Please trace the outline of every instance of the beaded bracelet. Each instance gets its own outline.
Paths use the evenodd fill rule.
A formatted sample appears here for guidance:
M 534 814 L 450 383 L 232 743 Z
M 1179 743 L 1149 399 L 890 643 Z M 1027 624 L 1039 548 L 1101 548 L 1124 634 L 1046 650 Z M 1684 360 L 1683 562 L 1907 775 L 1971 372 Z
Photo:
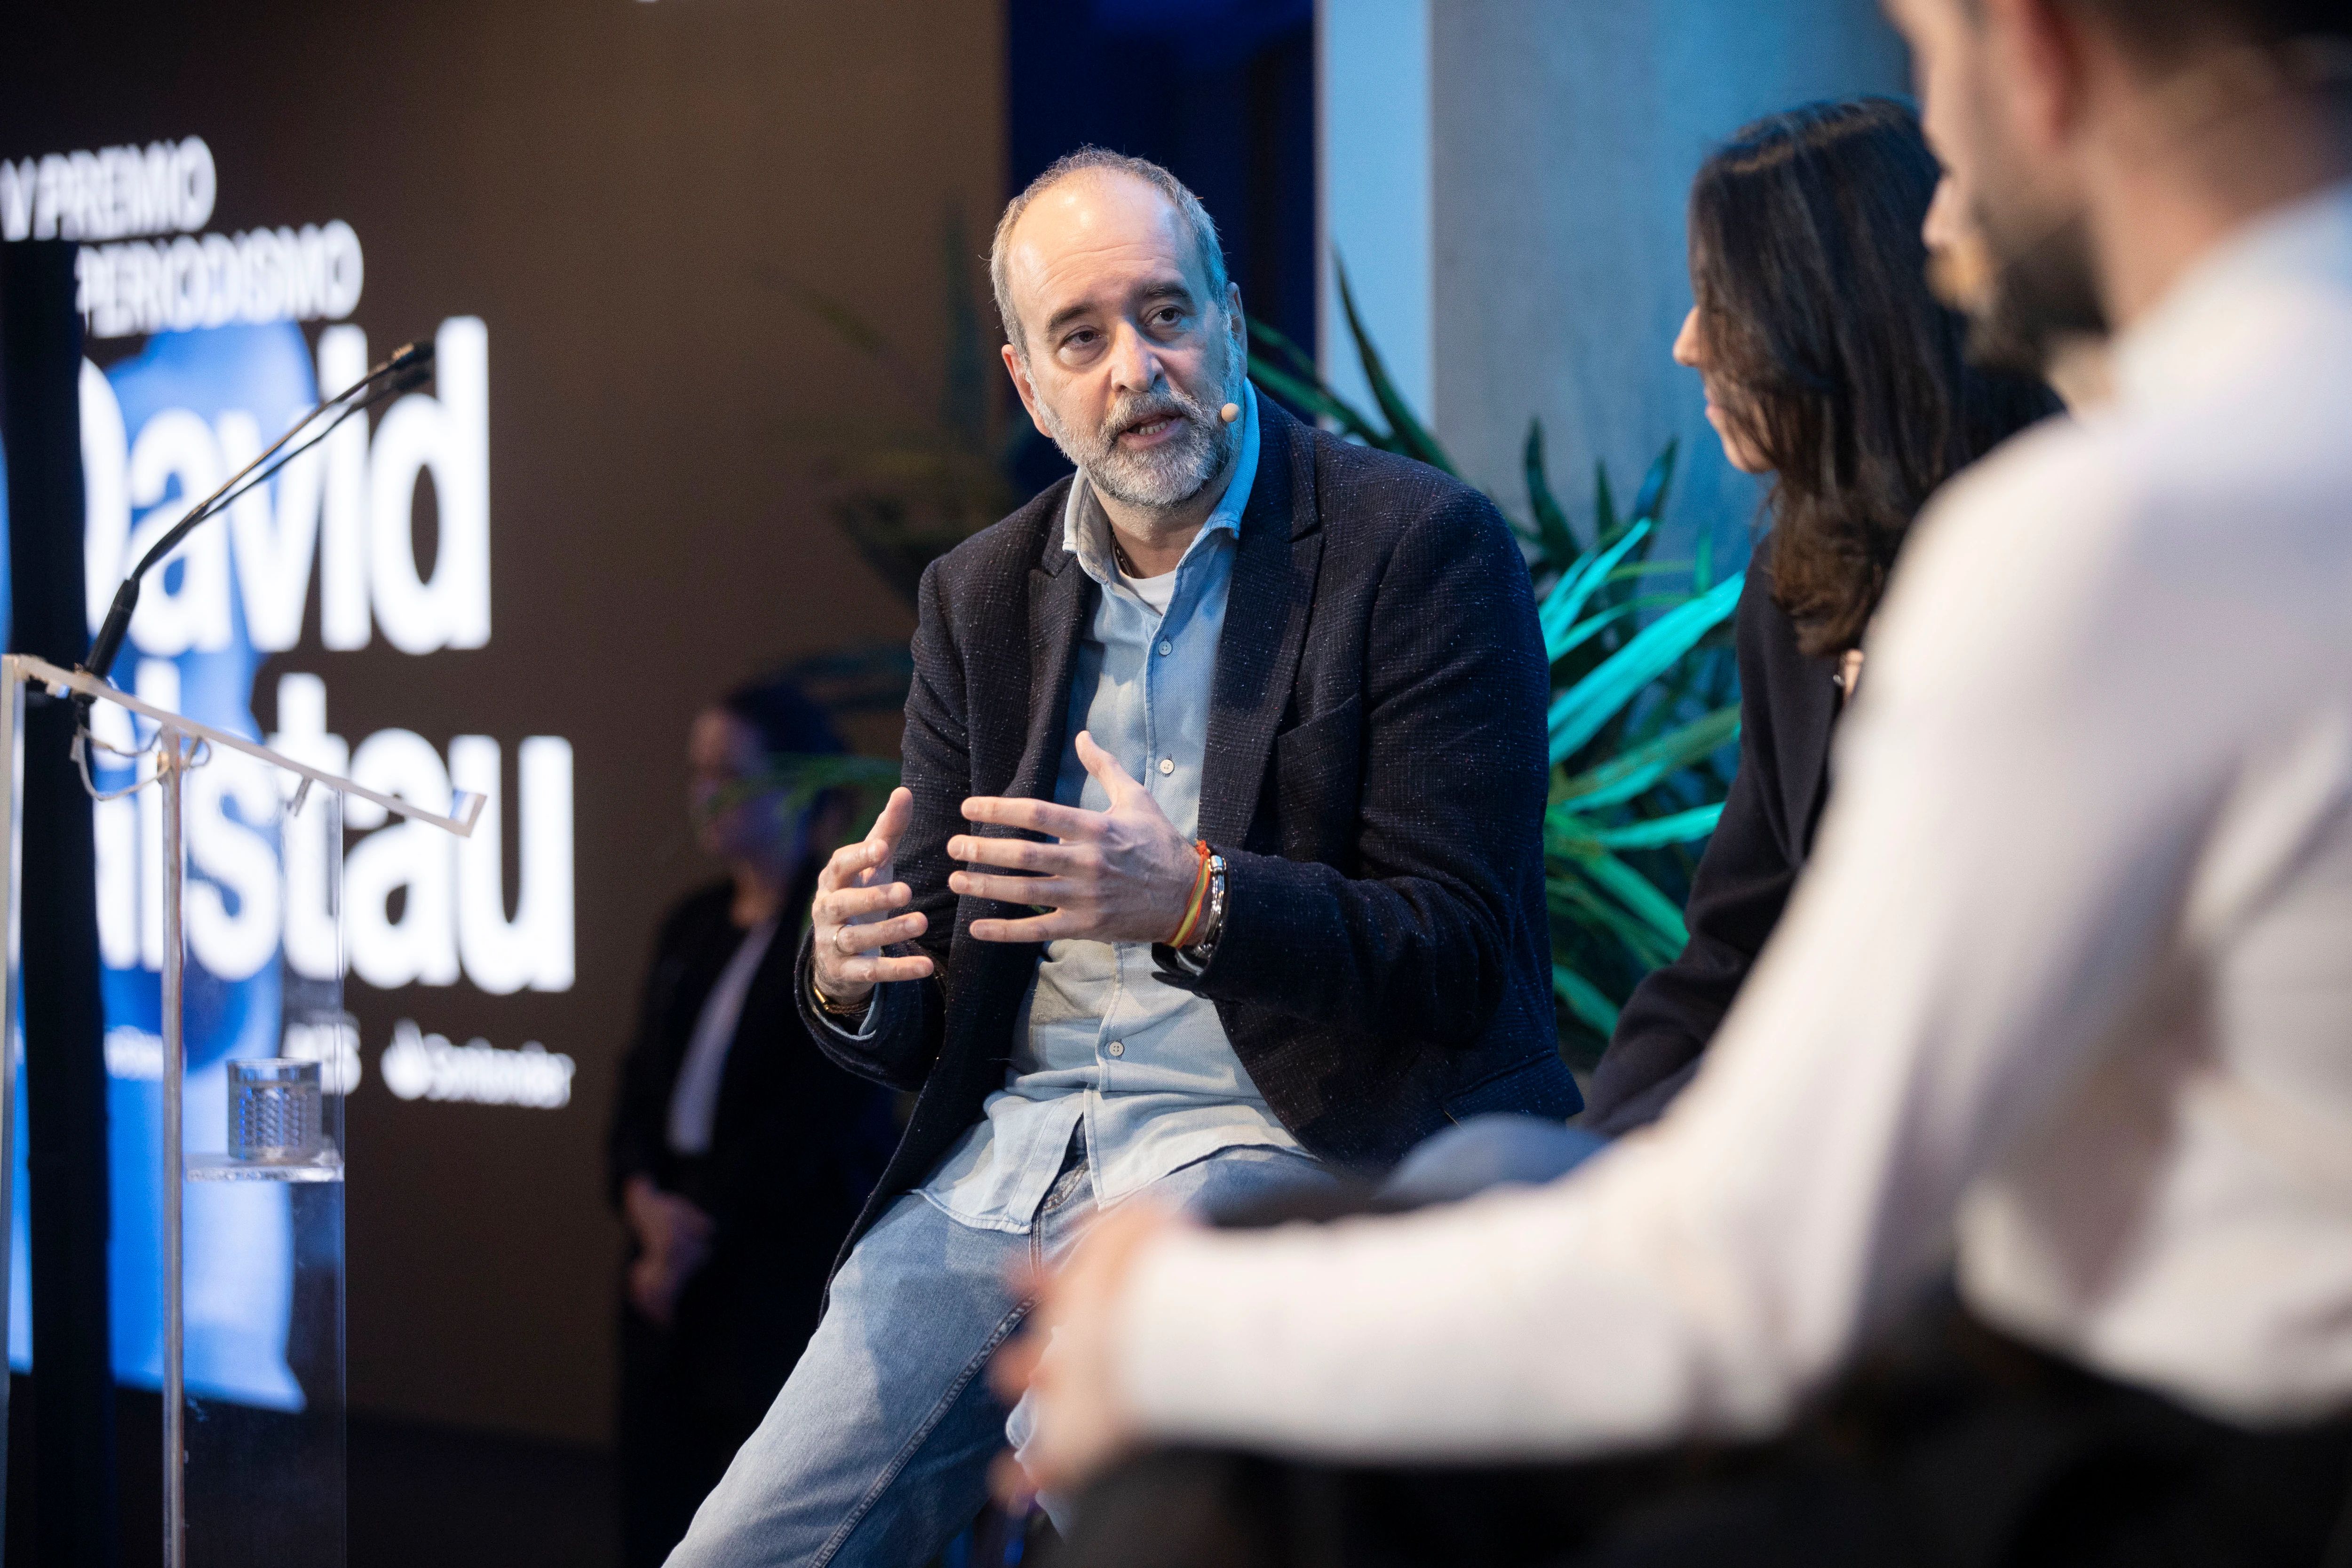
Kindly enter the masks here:
M 1204 973 L 1222 937 L 1223 924 L 1227 915 L 1227 867 L 1223 855 L 1212 851 L 1209 863 L 1211 869 L 1210 889 L 1206 903 L 1190 944 L 1174 949 L 1174 963 L 1180 973 L 1197 978 Z
M 1211 869 L 1211 850 L 1205 841 L 1196 841 L 1195 849 L 1198 862 L 1195 881 L 1184 917 L 1175 933 L 1169 941 L 1169 945 L 1181 948 L 1189 942 L 1201 917 L 1209 887 Z

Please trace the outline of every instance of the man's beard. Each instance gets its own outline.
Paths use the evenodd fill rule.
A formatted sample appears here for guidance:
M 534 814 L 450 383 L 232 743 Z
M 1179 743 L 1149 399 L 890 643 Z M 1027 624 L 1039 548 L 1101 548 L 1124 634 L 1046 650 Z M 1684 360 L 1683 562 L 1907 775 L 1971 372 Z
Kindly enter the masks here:
M 1973 115 L 1986 177 L 1972 190 L 1971 218 L 1990 274 L 1978 309 L 1972 311 L 1969 353 L 1983 367 L 2040 376 L 2047 374 L 2068 339 L 2107 336 L 2111 323 L 2100 292 L 2088 222 L 2083 212 L 2032 195 L 2042 183 L 2032 176 L 1996 129 L 2000 120 L 1979 92 Z
M 1048 405 L 1041 404 L 1049 431 L 1058 447 L 1097 491 L 1125 504 L 1152 510 L 1168 510 L 1192 500 L 1227 465 L 1237 439 L 1236 427 L 1223 421 L 1219 408 L 1197 399 L 1171 384 L 1160 391 L 1129 395 L 1115 402 L 1097 428 L 1081 433 L 1067 426 Z M 1142 452 L 1121 449 L 1118 437 L 1139 426 L 1171 416 L 1181 423 L 1173 437 Z
M 1986 369 L 2044 376 L 2068 341 L 2107 336 L 2112 324 L 2098 289 L 2086 220 L 2080 214 L 2037 226 L 2039 237 L 2012 247 L 2003 242 L 2000 227 L 1979 202 L 1976 218 L 1993 263 L 1984 299 L 1970 314 L 1968 353 L 1972 362 Z

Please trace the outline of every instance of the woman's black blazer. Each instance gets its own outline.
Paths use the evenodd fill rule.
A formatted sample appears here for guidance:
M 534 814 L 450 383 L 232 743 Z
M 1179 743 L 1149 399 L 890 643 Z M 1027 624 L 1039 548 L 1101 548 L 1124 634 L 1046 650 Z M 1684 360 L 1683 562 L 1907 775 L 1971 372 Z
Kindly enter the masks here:
M 710 1146 L 703 1156 L 678 1156 L 667 1143 L 669 1102 L 704 1004 L 746 934 L 730 920 L 734 889 L 725 880 L 699 889 L 677 905 L 660 928 L 633 1041 L 624 1061 L 608 1142 L 607 1196 L 617 1208 L 627 1180 L 640 1174 L 700 1205 L 717 1223 L 709 1259 L 688 1283 L 677 1307 L 677 1335 L 697 1340 L 693 1354 L 722 1386 L 762 1389 L 761 1403 L 780 1385 L 816 1322 L 827 1270 L 897 1140 L 888 1093 L 838 1068 L 809 1037 L 792 993 L 798 925 L 814 894 L 815 867 L 810 867 L 784 901 L 783 921 L 749 986 L 722 1070 Z
M 1779 920 L 1810 850 L 1827 792 L 1830 742 L 1841 705 L 1834 659 L 1800 653 L 1794 625 L 1770 596 L 1769 537 L 1759 543 L 1736 614 L 1736 650 L 1741 686 L 1742 728 L 1738 764 L 1721 821 L 1696 868 L 1685 913 L 1689 940 L 1679 958 L 1645 977 L 1625 1006 L 1594 1078 L 1581 1125 L 1612 1137 L 1654 1121 L 1689 1078 Z

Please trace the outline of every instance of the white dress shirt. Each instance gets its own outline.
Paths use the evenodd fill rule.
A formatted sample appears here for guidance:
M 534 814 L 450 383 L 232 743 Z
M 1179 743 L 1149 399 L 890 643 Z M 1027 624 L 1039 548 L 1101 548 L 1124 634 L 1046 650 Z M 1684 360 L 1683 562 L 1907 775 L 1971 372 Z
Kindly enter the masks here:
M 1361 1458 L 1574 1456 L 1686 1436 L 1769 1430 L 1948 1262 L 1982 1319 L 2105 1373 L 2251 1426 L 2352 1409 L 2352 185 L 2249 226 L 2210 257 L 2119 346 L 2120 404 L 2083 422 L 2033 431 L 1951 486 L 1922 521 L 1873 632 L 1869 681 L 1840 728 L 1837 788 L 1807 875 L 1694 1083 L 1663 1120 L 1559 1183 L 1406 1217 L 1267 1233 L 1183 1236 L 1144 1255 L 1122 1300 L 1116 1363 L 1122 1390 L 1155 1436 Z

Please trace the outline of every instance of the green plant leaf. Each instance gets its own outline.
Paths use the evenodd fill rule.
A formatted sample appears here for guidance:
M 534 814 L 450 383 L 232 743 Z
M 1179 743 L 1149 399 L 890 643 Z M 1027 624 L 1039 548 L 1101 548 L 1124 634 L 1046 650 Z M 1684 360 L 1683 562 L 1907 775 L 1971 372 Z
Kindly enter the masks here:
M 1421 423 L 1394 385 L 1382 359 L 1360 318 L 1343 264 L 1335 257 L 1334 261 L 1344 310 L 1368 383 L 1398 445 L 1393 449 L 1458 477 L 1457 468 L 1431 433 Z
M 1587 553 L 1561 577 L 1539 607 L 1539 621 L 1552 661 L 1557 661 L 1565 650 L 1561 647 L 1587 604 L 1627 553 L 1635 549 L 1648 531 L 1644 523 L 1605 549 Z
M 1249 373 L 1263 387 L 1318 418 L 1327 418 L 1344 432 L 1376 448 L 1401 452 L 1404 448 L 1391 433 L 1375 425 L 1370 416 L 1334 392 L 1323 379 L 1316 363 L 1297 344 L 1266 322 L 1253 318 L 1248 324 L 1253 345 Z
M 1286 367 L 1293 374 L 1308 378 L 1319 378 L 1319 371 L 1312 357 L 1292 340 L 1266 321 L 1254 316 L 1248 319 L 1248 328 L 1253 342 L 1284 361 Z
M 991 409 L 991 384 L 986 363 L 995 357 L 989 348 L 992 341 L 981 327 L 972 271 L 972 250 L 967 240 L 961 203 L 950 202 L 947 206 L 941 234 L 946 315 L 949 327 L 945 372 L 940 395 L 940 423 L 975 451 L 987 443 Z
M 1687 601 L 1688 595 L 1675 594 L 1643 595 L 1602 612 L 1587 617 L 1565 633 L 1557 647 L 1547 645 L 1550 658 L 1555 664 L 1598 636 L 1646 610 L 1677 605 Z
M 1540 420 L 1531 420 L 1524 449 L 1523 461 L 1529 500 L 1546 564 L 1564 576 L 1579 560 L 1581 552 L 1565 513 L 1550 488 L 1546 469 L 1544 437 Z
M 1624 752 L 1562 784 L 1555 809 L 1565 807 L 1582 814 L 1631 801 L 1658 785 L 1670 774 L 1700 761 L 1736 740 L 1739 730 L 1739 710 L 1736 703 L 1719 709 L 1668 734 Z
M 1550 874 L 1547 879 L 1548 907 L 1558 915 L 1622 950 L 1639 968 L 1651 968 L 1672 961 L 1681 950 L 1682 942 L 1661 930 L 1651 921 L 1627 909 L 1618 899 L 1605 896 L 1594 879 L 1580 874 L 1590 863 L 1581 858 L 1570 863 L 1576 869 Z M 1619 865 L 1627 874 L 1641 882 L 1640 874 Z
M 807 310 L 832 329 L 845 342 L 875 362 L 910 402 L 919 405 L 929 397 L 923 379 L 880 331 L 849 308 L 828 296 L 799 284 L 786 284 L 785 289 Z
M 1279 331 L 1254 318 L 1249 324 L 1253 343 L 1249 374 L 1264 387 L 1317 417 L 1329 419 L 1345 433 L 1381 450 L 1402 450 L 1392 435 L 1376 426 L 1369 416 L 1331 390 L 1310 356 Z
M 1396 450 L 1388 434 L 1374 427 L 1357 409 L 1331 393 L 1319 382 L 1307 382 L 1295 377 L 1260 359 L 1252 359 L 1249 372 L 1251 379 L 1276 396 L 1314 416 L 1329 419 L 1344 433 L 1354 436 L 1369 446 L 1384 450 Z
M 1646 473 L 1631 513 L 1633 518 L 1656 521 L 1661 518 L 1676 465 L 1679 442 L 1677 438 L 1670 440 Z
M 1578 858 L 1578 865 L 1590 879 L 1637 917 L 1665 943 L 1668 962 L 1689 940 L 1680 910 L 1661 893 L 1646 877 L 1612 854 L 1603 852 Z
M 1605 1039 L 1614 1034 L 1620 1009 L 1589 980 L 1562 965 L 1555 963 L 1553 967 L 1553 982 L 1556 994 L 1574 1017 Z
M 1658 848 L 1703 839 L 1714 832 L 1725 807 L 1719 803 L 1659 817 L 1655 817 L 1623 826 L 1601 829 L 1592 834 L 1595 841 L 1606 848 L 1617 850 Z
M 1596 527 L 1599 540 L 1604 544 L 1612 542 L 1626 523 L 1639 519 L 1621 521 L 1617 510 L 1604 463 L 1596 461 L 1595 499 Z
M 1638 605 L 1627 604 L 1588 617 L 1566 632 L 1557 645 L 1548 643 L 1547 649 L 1550 658 L 1555 663 L 1611 626 L 1637 614 Z
M 1657 933 L 1573 870 L 1554 869 L 1547 875 L 1546 900 L 1550 914 L 1606 946 L 1621 950 L 1639 966 L 1647 967 L 1672 959 Z
M 1553 700 L 1549 716 L 1551 761 L 1556 765 L 1577 752 L 1642 691 L 1681 659 L 1736 608 L 1741 577 L 1737 575 L 1657 618 L 1582 679 Z
M 1631 707 L 1611 743 L 1620 745 L 1643 743 L 1687 721 L 1694 710 L 1702 711 L 1722 705 L 1714 697 L 1701 695 L 1711 689 L 1711 673 L 1727 661 L 1731 616 L 1708 631 L 1690 655 L 1675 665 L 1637 706 Z
M 882 333 L 853 310 L 814 289 L 796 287 L 793 291 L 806 309 L 831 326 L 843 340 L 862 352 L 876 357 L 886 357 L 894 352 Z

